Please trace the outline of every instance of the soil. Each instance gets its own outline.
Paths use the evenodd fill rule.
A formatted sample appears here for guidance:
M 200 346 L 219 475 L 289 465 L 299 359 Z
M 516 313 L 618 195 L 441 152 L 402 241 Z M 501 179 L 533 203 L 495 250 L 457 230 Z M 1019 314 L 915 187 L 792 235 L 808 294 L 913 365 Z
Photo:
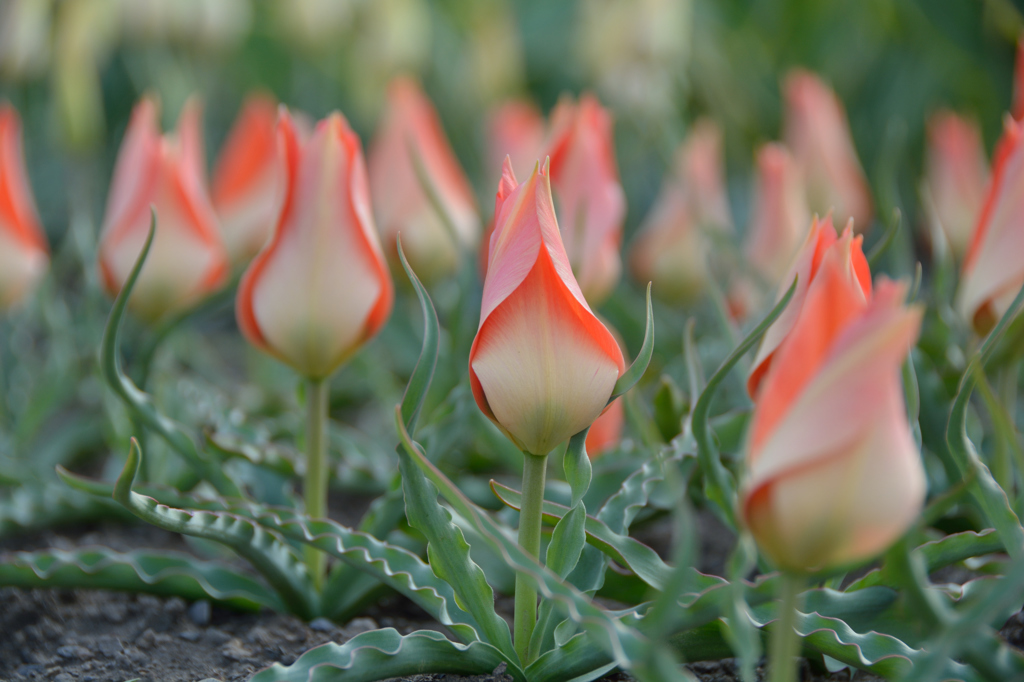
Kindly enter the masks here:
M 289 664 L 308 649 L 330 641 L 341 643 L 365 630 L 392 626 L 404 634 L 421 628 L 441 629 L 425 612 L 398 595 L 384 600 L 343 626 L 321 619 L 306 623 L 294 617 L 271 612 L 239 613 L 201 601 L 189 604 L 180 599 L 97 590 L 53 590 L 0 588 L 0 682 L 40 681 L 65 682 L 120 682 L 137 679 L 141 682 L 241 681 L 275 662 Z M 57 530 L 0 541 L 0 553 L 54 547 L 101 545 L 122 551 L 140 547 L 193 551 L 180 537 L 148 526 L 105 525 Z M 704 569 L 720 568 L 732 541 L 725 529 L 709 519 L 699 519 Z M 689 664 L 689 668 L 701 682 L 734 682 L 739 679 L 735 660 Z M 401 682 L 510 682 L 512 678 L 499 670 L 483 676 L 421 675 Z M 880 679 L 862 672 L 843 671 L 830 675 L 811 670 L 805 663 L 802 679 L 811 682 L 868 682 Z M 1001 631 L 1017 647 L 1024 643 L 1024 617 L 1018 613 Z M 643 532 L 652 545 L 665 544 L 657 525 Z M 615 673 L 605 678 L 607 682 L 631 680 L 627 674 Z

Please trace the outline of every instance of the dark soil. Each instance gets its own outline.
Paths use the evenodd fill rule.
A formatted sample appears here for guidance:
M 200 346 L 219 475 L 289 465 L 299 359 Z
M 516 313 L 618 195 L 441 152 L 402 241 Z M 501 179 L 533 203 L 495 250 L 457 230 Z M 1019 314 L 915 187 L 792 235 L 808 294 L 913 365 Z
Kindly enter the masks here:
M 294 617 L 271 612 L 239 613 L 202 601 L 189 604 L 180 599 L 97 590 L 27 590 L 0 588 L 0 682 L 47 680 L 55 682 L 121 682 L 138 678 L 142 682 L 197 682 L 209 679 L 237 682 L 276 662 L 288 664 L 309 649 L 330 641 L 341 643 L 365 630 L 392 626 L 404 634 L 421 628 L 442 629 L 412 603 L 398 596 L 386 599 L 343 627 L 322 619 L 306 623 Z M 105 525 L 6 539 L 0 543 L 0 552 L 93 545 L 101 545 L 122 551 L 142 547 L 192 551 L 180 537 L 145 526 Z M 701 518 L 703 569 L 719 569 L 733 541 L 724 527 Z M 734 660 L 690 664 L 691 670 L 701 682 L 735 682 L 739 676 Z M 492 674 L 468 678 L 448 675 L 421 675 L 404 682 L 509 682 L 512 678 L 497 670 Z M 868 682 L 879 679 L 861 672 L 843 671 L 829 676 L 805 667 L 803 680 L 818 682 Z M 1024 644 L 1024 618 L 1018 613 L 1002 631 L 1013 645 Z M 644 539 L 656 546 L 665 543 L 657 526 L 644 530 Z M 631 680 L 627 675 L 614 672 L 605 682 Z

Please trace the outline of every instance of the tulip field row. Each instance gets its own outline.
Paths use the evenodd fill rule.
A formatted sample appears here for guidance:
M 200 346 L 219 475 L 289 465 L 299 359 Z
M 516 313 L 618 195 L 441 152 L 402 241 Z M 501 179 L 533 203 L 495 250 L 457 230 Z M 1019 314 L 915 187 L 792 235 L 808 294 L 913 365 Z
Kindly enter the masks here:
M 1024 445 L 1018 401 L 1024 330 L 1024 39 L 1019 43 L 1014 79 L 998 86 L 1009 107 L 989 162 L 983 134 L 997 125 L 941 105 L 928 109 L 923 172 L 908 197 L 897 178 L 864 169 L 844 102 L 823 75 L 797 65 L 781 71 L 779 139 L 756 141 L 746 204 L 726 168 L 729 126 L 713 116 L 691 116 L 674 148 L 661 149 L 666 172 L 649 208 L 636 203 L 619 159 L 639 152 L 616 142 L 634 87 L 669 91 L 664 72 L 610 60 L 633 10 L 582 10 L 590 39 L 580 44 L 599 88 L 560 94 L 546 113 L 530 97 L 502 98 L 481 115 L 483 179 L 465 171 L 459 132 L 443 115 L 453 76 L 367 75 L 381 104 L 364 151 L 365 101 L 343 100 L 315 115 L 262 87 L 248 92 L 222 140 L 213 135 L 201 95 L 168 98 L 139 87 L 122 129 L 113 129 L 109 163 L 83 152 L 100 133 L 91 112 L 122 70 L 135 78 L 158 62 L 170 84 L 173 60 L 148 62 L 125 47 L 103 79 L 72 59 L 114 14 L 100 3 L 59 6 L 53 88 L 66 107 L 69 187 L 42 190 L 36 91 L 27 85 L 0 102 L 0 613 L 31 590 L 122 591 L 186 613 L 195 626 L 176 640 L 151 622 L 90 648 L 98 633 L 68 631 L 50 652 L 43 616 L 1 617 L 0 679 L 218 678 L 227 668 L 149 669 L 144 652 L 216 641 L 223 658 L 243 665 L 260 640 L 264 662 L 230 674 L 257 682 L 404 680 L 434 672 L 528 682 L 589 681 L 623 673 L 636 680 L 894 680 L 908 682 L 1024 680 L 1024 638 L 1011 628 L 1024 606 Z M 247 642 L 206 626 L 213 620 L 272 615 L 331 637 L 291 656 L 260 626 Z M 209 15 L 183 2 L 179 39 L 231 43 L 255 15 L 239 0 Z M 19 1 L 0 13 L 22 42 L 0 42 L 0 81 L 29 68 L 34 22 L 49 11 Z M 300 2 L 270 11 L 310 51 L 333 15 L 326 4 Z M 111 529 L 146 528 L 153 542 L 98 546 L 80 537 Z M 127 4 L 119 24 L 162 36 L 168 20 Z M 652 94 L 625 121 L 641 132 L 666 104 Z M 59 237 L 49 225 L 54 194 L 65 194 L 70 217 Z M 655 3 L 641 11 L 685 23 L 686 9 Z M 501 75 L 479 44 L 479 82 Z M 413 627 L 387 615 L 403 609 L 422 615 Z M 664 37 L 653 24 L 642 29 L 654 49 Z M 218 142 L 208 174 L 206 136 Z M 728 673 L 704 676 L 714 660 Z

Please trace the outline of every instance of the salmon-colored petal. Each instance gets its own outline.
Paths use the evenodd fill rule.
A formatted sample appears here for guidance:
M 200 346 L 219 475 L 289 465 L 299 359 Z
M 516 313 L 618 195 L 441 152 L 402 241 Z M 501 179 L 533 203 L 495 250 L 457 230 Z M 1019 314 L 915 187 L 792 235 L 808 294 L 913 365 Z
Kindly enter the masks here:
M 851 253 L 855 247 L 852 233 L 846 232 L 842 238 L 830 247 L 809 286 L 794 324 L 775 354 L 756 399 L 757 405 L 751 429 L 751 452 L 755 455 L 811 379 L 816 376 L 838 336 L 866 309 L 868 300 L 859 282 L 852 262 Z
M 526 175 L 542 154 L 546 124 L 543 116 L 533 103 L 525 100 L 511 100 L 494 109 L 488 116 L 487 128 L 488 134 L 488 157 L 492 168 L 501 167 L 507 157 L 511 159 L 512 167 L 517 169 L 521 175 Z
M 108 199 L 101 242 L 108 240 L 117 241 L 137 222 L 140 215 L 146 213 L 156 187 L 160 165 L 161 141 L 158 120 L 158 103 L 146 96 L 135 106 L 118 153 Z
M 48 244 L 39 219 L 38 213 L 27 177 L 23 150 L 21 124 L 16 110 L 8 104 L 0 104 L 0 230 L 5 231 L 12 238 L 22 243 L 26 248 L 48 254 Z
M 745 247 L 746 258 L 772 286 L 780 285 L 804 239 L 804 235 L 811 222 L 803 180 L 795 161 L 787 149 L 779 143 L 771 143 L 763 146 L 757 153 L 757 183 L 750 227 Z

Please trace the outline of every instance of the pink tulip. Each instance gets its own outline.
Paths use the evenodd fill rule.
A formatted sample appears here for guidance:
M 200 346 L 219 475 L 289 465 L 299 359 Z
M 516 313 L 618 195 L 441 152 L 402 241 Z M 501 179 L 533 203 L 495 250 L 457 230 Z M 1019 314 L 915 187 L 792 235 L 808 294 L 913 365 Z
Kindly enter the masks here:
M 546 122 L 543 116 L 534 104 L 527 100 L 511 100 L 499 106 L 489 113 L 487 125 L 489 168 L 500 169 L 506 156 L 511 157 L 513 168 L 522 176 L 528 175 L 534 165 L 541 156 L 545 137 Z
M 917 337 L 923 311 L 920 306 L 904 306 L 906 286 L 887 281 L 880 282 L 871 301 L 865 300 L 860 283 L 849 275 L 852 241 L 846 234 L 828 250 L 807 293 L 795 325 L 779 349 L 755 404 L 748 447 L 749 479 L 742 490 L 740 514 L 766 556 L 784 570 L 803 572 L 864 561 L 884 550 L 907 530 L 920 512 L 926 489 L 924 469 L 907 420 L 899 368 Z
M 642 283 L 653 282 L 653 292 L 660 298 L 672 303 L 688 303 L 696 300 L 703 291 L 710 276 L 708 261 L 711 249 L 708 233 L 713 231 L 728 232 L 733 228 L 727 200 L 722 160 L 721 133 L 715 122 L 706 119 L 697 122 L 677 152 L 674 173 L 665 179 L 657 199 L 644 221 L 630 251 L 630 268 L 635 279 Z
M 791 300 L 782 313 L 764 334 L 749 376 L 747 385 L 749 394 L 757 400 L 761 384 L 774 362 L 774 357 L 793 331 L 803 313 L 808 293 L 822 274 L 822 264 L 828 255 L 837 253 L 846 259 L 839 272 L 844 279 L 846 289 L 852 292 L 859 292 L 856 297 L 864 304 L 871 296 L 872 289 L 870 269 L 862 250 L 862 236 L 853 236 L 851 225 L 846 228 L 841 238 L 837 238 L 830 215 L 823 221 L 814 218 L 809 232 L 789 271 L 781 280 L 777 300 L 783 296 L 796 277 L 797 287 Z M 836 275 L 829 271 L 829 276 Z
M 458 268 L 460 250 L 474 248 L 479 238 L 479 221 L 472 190 L 448 142 L 433 106 L 416 83 L 408 78 L 397 78 L 389 86 L 387 109 L 370 148 L 369 169 L 374 211 L 382 239 L 390 257 L 397 266 L 396 238 L 401 232 L 403 249 L 413 269 L 424 282 L 432 282 L 451 274 Z M 435 187 L 445 211 L 453 223 L 454 239 L 431 203 L 414 166 L 414 154 L 418 154 L 426 173 Z
M 853 217 L 855 229 L 862 231 L 869 227 L 873 211 L 870 190 L 854 146 L 843 105 L 833 91 L 813 73 L 797 68 L 789 74 L 784 84 L 786 109 L 784 137 L 786 144 L 793 152 L 802 170 L 807 186 L 810 209 L 822 215 L 831 211 L 838 222 L 844 223 Z
M 927 218 L 933 225 L 932 234 L 944 234 L 954 254 L 959 260 L 967 250 L 974 227 L 983 202 L 989 179 L 989 171 L 979 130 L 976 123 L 949 111 L 940 111 L 930 118 L 927 128 L 927 150 L 922 197 Z
M 986 333 L 998 322 L 1024 283 L 1024 260 L 1020 256 L 1024 251 L 1024 224 L 1021 220 L 1024 208 L 1024 123 L 1007 116 L 1005 120 L 1005 131 L 994 152 L 992 178 L 964 261 L 957 301 L 958 311 L 980 333 Z
M 196 99 L 187 102 L 180 115 L 177 135 L 161 136 L 158 125 L 158 106 L 154 100 L 145 97 L 135 107 L 116 162 L 99 247 L 99 264 L 104 284 L 112 295 L 118 292 L 129 274 L 146 240 L 150 223 L 150 206 L 154 205 L 157 215 L 157 231 L 153 245 L 129 302 L 137 314 L 151 321 L 189 307 L 222 285 L 228 272 L 228 258 L 206 187 L 201 134 L 201 111 Z
M 284 192 L 284 171 L 278 146 L 277 121 L 277 105 L 271 97 L 263 94 L 253 94 L 247 99 L 224 145 L 213 174 L 212 185 L 213 202 L 219 216 L 226 246 L 233 263 L 240 264 L 248 262 L 267 241 L 276 223 Z
M 757 154 L 757 180 L 750 227 L 745 248 L 746 258 L 770 285 L 777 286 L 782 280 L 803 240 L 810 218 L 802 176 L 792 156 L 784 146 L 778 143 L 770 143 L 761 147 Z
M 389 316 L 393 300 L 393 285 L 373 222 L 361 142 L 338 112 L 321 121 L 309 139 L 303 142 L 289 114 L 283 113 L 278 124 L 286 168 L 286 192 L 283 209 L 272 237 L 249 266 L 240 283 L 236 306 L 239 326 L 250 343 L 285 362 L 310 379 L 324 379 L 379 331 Z
M 31 291 L 49 266 L 49 249 L 27 179 L 22 144 L 21 122 L 16 109 L 5 103 L 0 105 L 0 310 L 5 310 L 22 302 Z
M 480 325 L 470 353 L 470 383 L 478 406 L 521 449 L 534 455 L 547 455 L 554 447 L 594 422 L 605 408 L 615 384 L 624 367 L 623 356 L 613 335 L 594 315 L 573 275 L 560 235 L 553 204 L 548 168 L 534 171 L 526 182 L 517 184 L 510 162 L 506 162 L 498 194 L 496 228 L 491 238 L 487 275 L 484 283 Z
M 621 270 L 620 246 L 626 210 L 625 195 L 619 180 L 615 157 L 611 116 L 592 95 L 584 95 L 578 102 L 562 99 L 551 114 L 551 131 L 546 152 L 551 161 L 551 183 L 555 192 L 565 248 L 580 286 L 587 300 L 597 304 L 608 296 L 617 284 Z

